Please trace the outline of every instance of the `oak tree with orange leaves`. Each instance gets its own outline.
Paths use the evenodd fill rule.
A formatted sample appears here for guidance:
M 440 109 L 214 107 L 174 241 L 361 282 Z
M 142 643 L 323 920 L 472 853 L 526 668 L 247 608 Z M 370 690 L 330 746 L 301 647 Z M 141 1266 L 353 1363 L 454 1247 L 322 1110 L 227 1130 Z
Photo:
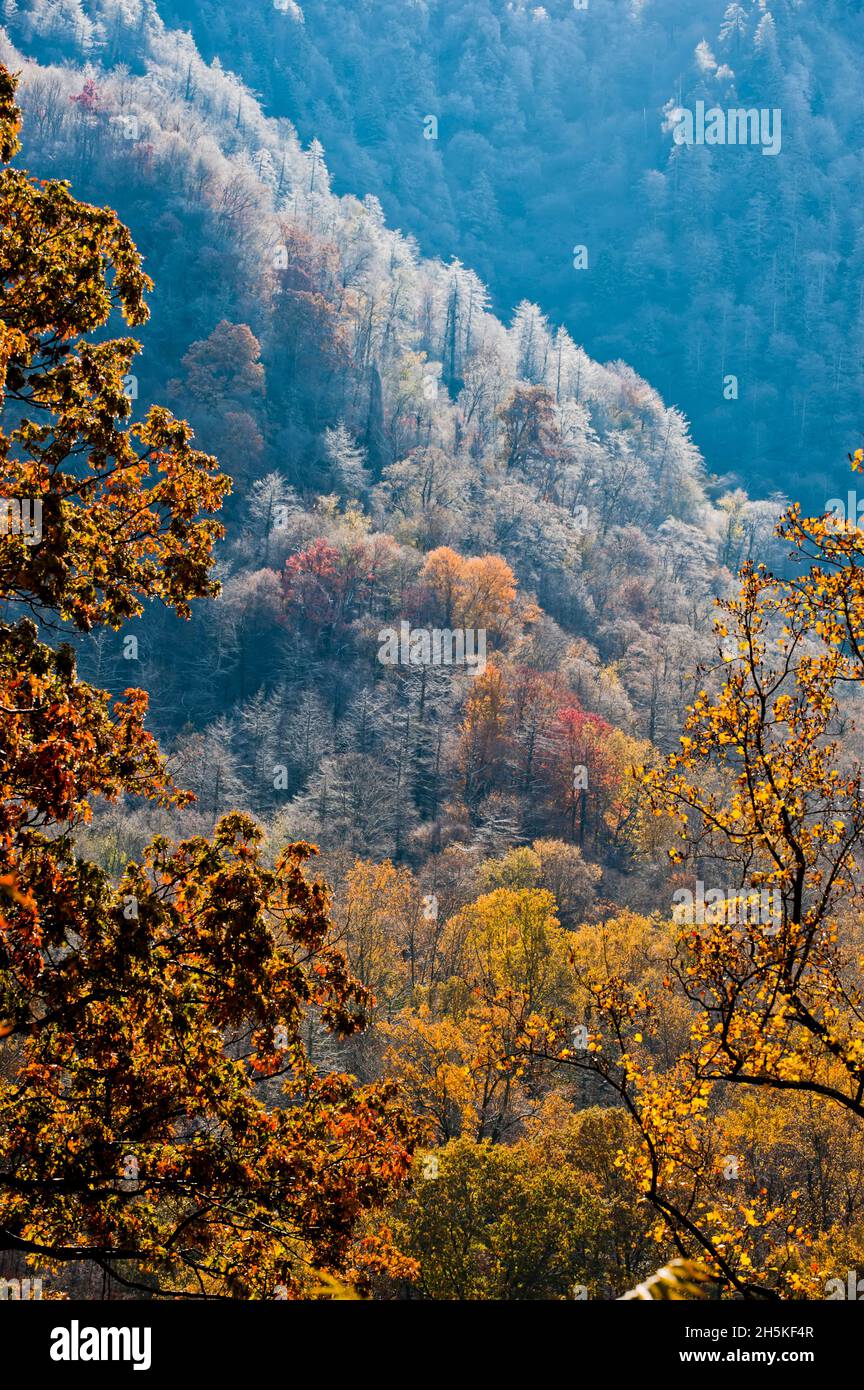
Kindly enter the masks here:
M 409 1165 L 416 1132 L 391 1084 L 360 1088 L 346 1074 L 317 1075 L 304 1052 L 301 1027 L 309 1011 L 340 1035 L 359 1029 L 369 999 L 331 943 L 328 892 L 305 872 L 312 849 L 303 843 L 285 848 L 273 869 L 262 861 L 261 832 L 245 814 L 224 816 L 211 839 L 155 840 L 118 882 L 76 854 L 75 831 L 90 817 L 92 798 L 146 797 L 169 807 L 184 804 L 145 725 L 147 696 L 133 689 L 117 700 L 77 679 L 74 652 L 62 634 L 117 627 L 155 600 L 188 617 L 192 600 L 218 593 L 208 571 L 220 526 L 214 517 L 229 486 L 214 460 L 192 448 L 190 427 L 159 406 L 134 424 L 124 381 L 139 346 L 131 339 L 89 341 L 117 310 L 131 326 L 145 322 L 148 280 L 129 232 L 110 210 L 80 204 L 64 182 L 40 182 L 9 165 L 19 146 L 14 77 L 0 72 L 0 374 L 5 422 L 0 438 L 1 496 L 41 506 L 41 538 L 7 526 L 0 538 L 0 785 L 0 847 L 0 1248 L 52 1274 L 71 1264 L 101 1270 L 111 1289 L 195 1299 L 300 1295 L 324 1280 L 387 1260 L 386 1241 L 370 1235 L 359 1252 L 352 1243 L 358 1220 L 397 1192 Z

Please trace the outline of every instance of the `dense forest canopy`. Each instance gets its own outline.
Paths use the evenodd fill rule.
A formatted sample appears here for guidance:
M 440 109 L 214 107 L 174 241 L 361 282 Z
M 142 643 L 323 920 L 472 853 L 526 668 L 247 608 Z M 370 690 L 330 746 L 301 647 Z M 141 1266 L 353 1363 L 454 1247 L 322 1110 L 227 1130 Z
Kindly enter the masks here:
M 505 5 L 264 3 L 219 7 L 206 0 L 3 0 L 2 235 L 3 496 L 38 501 L 39 528 L 0 535 L 0 748 L 5 797 L 0 942 L 0 1250 L 9 1270 L 44 1268 L 60 1292 L 243 1298 L 337 1295 L 443 1299 L 616 1298 L 677 1255 L 685 1277 L 737 1298 L 814 1296 L 863 1249 L 861 923 L 856 848 L 864 823 L 856 729 L 864 677 L 860 533 L 828 501 L 857 487 L 861 375 L 857 119 L 849 97 L 861 15 L 840 3 Z M 681 111 L 703 102 L 782 110 L 782 148 L 713 150 L 675 140 Z M 59 1157 L 53 1136 L 77 1123 L 78 1141 Z

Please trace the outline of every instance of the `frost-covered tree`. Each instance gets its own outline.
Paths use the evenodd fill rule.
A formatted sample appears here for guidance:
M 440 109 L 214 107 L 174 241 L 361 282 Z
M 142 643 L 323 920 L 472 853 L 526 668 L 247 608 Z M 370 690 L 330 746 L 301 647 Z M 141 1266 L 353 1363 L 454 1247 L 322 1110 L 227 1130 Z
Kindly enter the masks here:
M 370 479 L 365 465 L 366 459 L 365 450 L 357 445 L 344 422 L 340 421 L 334 428 L 327 428 L 324 433 L 325 453 L 338 485 L 339 490 L 349 496 L 359 497 L 364 495 L 368 490 Z
M 727 7 L 724 14 L 719 33 L 721 43 L 734 44 L 734 51 L 738 53 L 742 39 L 746 36 L 749 26 L 748 15 L 742 4 L 738 3 L 738 0 L 734 0 Z

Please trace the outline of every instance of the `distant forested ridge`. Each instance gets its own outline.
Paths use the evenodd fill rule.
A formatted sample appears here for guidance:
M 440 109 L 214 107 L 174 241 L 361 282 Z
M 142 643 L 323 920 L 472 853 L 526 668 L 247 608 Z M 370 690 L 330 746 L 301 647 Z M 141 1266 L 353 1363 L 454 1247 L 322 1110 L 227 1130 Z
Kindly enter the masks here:
M 555 0 L 543 6 L 494 0 L 419 0 L 412 4 L 318 0 L 283 10 L 268 0 L 227 7 L 211 0 L 162 0 L 164 19 L 190 28 L 205 57 L 218 56 L 259 92 L 269 113 L 290 116 L 304 140 L 320 138 L 340 190 L 378 195 L 390 223 L 416 235 L 425 254 L 457 256 L 493 285 L 495 309 L 506 317 L 522 298 L 534 299 L 597 357 L 623 357 L 693 421 L 696 440 L 716 474 L 731 473 L 764 496 L 777 486 L 822 505 L 848 449 L 859 441 L 864 309 L 861 292 L 862 118 L 854 97 L 864 41 L 864 17 L 858 0 L 726 0 Z M 693 109 L 700 98 L 707 106 L 781 109 L 782 151 L 765 159 L 758 150 L 676 146 L 664 117 L 672 103 Z M 588 247 L 589 270 L 573 270 L 575 245 Z M 738 376 L 739 400 L 724 399 L 724 377 Z M 437 120 L 437 140 L 425 139 L 427 115 Z

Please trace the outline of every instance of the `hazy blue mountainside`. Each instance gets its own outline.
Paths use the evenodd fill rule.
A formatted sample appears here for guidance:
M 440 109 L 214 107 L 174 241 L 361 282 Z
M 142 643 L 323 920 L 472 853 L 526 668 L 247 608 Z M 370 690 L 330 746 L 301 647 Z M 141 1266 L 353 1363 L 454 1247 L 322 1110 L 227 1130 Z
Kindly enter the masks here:
M 189 26 L 206 57 L 218 55 L 260 93 L 270 113 L 290 116 L 304 139 L 320 138 L 339 188 L 379 196 L 389 221 L 416 235 L 425 254 L 457 255 L 490 282 L 499 314 L 529 296 L 599 357 L 624 357 L 693 421 L 695 438 L 714 472 L 730 472 L 765 494 L 778 485 L 822 503 L 861 427 L 856 412 L 862 389 L 862 119 L 855 96 L 864 40 L 864 20 L 858 0 L 592 0 L 583 7 L 559 0 L 542 7 L 494 0 L 429 0 L 425 3 L 312 0 L 301 8 L 260 0 L 230 7 L 207 0 L 161 0 L 165 18 Z M 782 110 L 782 149 L 773 159 L 754 148 L 676 147 L 663 116 L 670 102 L 692 109 L 697 103 Z M 589 270 L 573 270 L 575 245 L 588 247 Z M 724 399 L 724 376 L 738 376 L 739 400 Z M 425 139 L 427 115 L 437 119 L 437 140 Z

